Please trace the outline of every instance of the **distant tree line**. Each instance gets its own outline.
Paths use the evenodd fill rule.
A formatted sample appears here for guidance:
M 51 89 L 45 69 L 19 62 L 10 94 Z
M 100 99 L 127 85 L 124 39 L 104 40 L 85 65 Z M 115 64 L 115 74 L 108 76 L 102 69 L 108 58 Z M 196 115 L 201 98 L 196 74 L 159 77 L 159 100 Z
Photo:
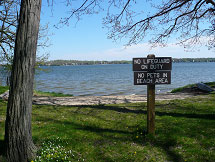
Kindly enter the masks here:
M 125 60 L 115 61 L 88 61 L 72 60 L 53 60 L 49 61 L 46 61 L 38 62 L 39 66 L 62 66 L 79 65 L 89 65 L 110 64 L 132 64 L 132 61 Z M 173 62 L 177 63 L 180 62 L 215 62 L 215 58 L 173 58 Z M 1 67 L 1 63 L 0 65 Z
M 215 58 L 175 58 L 174 57 L 173 62 L 215 62 Z
M 132 64 L 132 61 L 125 60 L 117 61 L 88 61 L 72 60 L 51 60 L 53 61 L 49 61 L 41 63 L 40 66 L 61 66 L 78 65 L 91 65 L 108 64 Z M 215 58 L 173 58 L 173 62 L 177 63 L 180 62 L 215 62 Z
M 125 61 L 127 60 L 119 61 L 87 61 L 71 60 L 54 60 L 45 62 L 44 63 L 40 65 L 53 66 L 60 66 L 65 65 L 63 66 L 72 65 L 88 65 L 103 64 L 131 64 L 131 61 Z

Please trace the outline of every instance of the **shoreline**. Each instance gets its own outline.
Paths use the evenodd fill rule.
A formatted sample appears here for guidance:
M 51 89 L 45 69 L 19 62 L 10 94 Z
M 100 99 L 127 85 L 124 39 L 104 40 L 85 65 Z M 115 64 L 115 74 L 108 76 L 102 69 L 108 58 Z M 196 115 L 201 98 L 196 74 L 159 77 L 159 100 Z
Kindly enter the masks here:
M 98 105 L 111 104 L 130 103 L 147 102 L 147 96 L 146 94 L 144 95 L 130 95 L 110 96 L 83 96 L 63 97 L 33 97 L 33 104 L 38 105 L 53 105 L 70 106 L 89 105 Z M 181 99 L 185 99 L 190 97 L 197 96 L 196 94 L 188 93 L 165 93 L 161 94 L 157 94 L 155 97 L 155 100 L 158 101 L 168 100 Z
M 100 105 L 111 104 L 130 103 L 147 102 L 147 94 L 137 95 L 138 94 L 124 95 L 115 95 L 93 96 L 70 96 L 61 94 L 46 92 L 40 92 L 38 91 L 33 97 L 32 103 L 36 105 L 50 105 L 69 106 L 73 106 L 78 105 L 76 106 L 85 105 Z M 200 96 L 203 97 L 207 96 L 208 92 L 204 92 L 195 85 L 187 85 L 187 86 L 175 89 L 175 93 L 167 92 L 156 94 L 155 95 L 155 101 L 171 100 L 180 99 L 184 99 L 196 96 Z M 9 90 L 6 91 L 6 92 L 0 95 L 0 99 L 7 100 L 9 95 Z M 207 82 L 209 83 L 205 83 L 211 87 L 214 92 L 215 90 L 215 82 Z

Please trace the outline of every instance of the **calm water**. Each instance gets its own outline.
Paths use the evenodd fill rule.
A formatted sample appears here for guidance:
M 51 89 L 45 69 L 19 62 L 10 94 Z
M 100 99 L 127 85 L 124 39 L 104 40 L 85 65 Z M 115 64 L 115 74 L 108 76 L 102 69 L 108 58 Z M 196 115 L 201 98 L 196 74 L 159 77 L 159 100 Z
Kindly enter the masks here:
M 133 86 L 133 76 L 132 65 L 125 64 L 127 65 L 100 65 L 78 66 L 61 66 L 43 67 L 49 72 L 41 72 L 35 76 L 36 85 L 36 89 L 44 91 L 51 91 L 64 93 L 68 94 L 72 94 L 76 96 L 83 95 L 94 95 L 98 96 L 103 95 L 117 95 L 140 94 L 146 94 L 146 86 Z M 193 83 L 215 81 L 215 63 L 173 63 L 172 78 L 172 85 L 156 85 L 156 93 L 166 92 L 178 87 Z
M 83 95 L 94 95 L 98 96 L 103 95 L 117 95 L 140 94 L 146 94 L 146 86 L 133 86 L 133 76 L 132 65 L 126 64 L 124 65 L 106 65 L 72 66 L 50 66 L 42 67 L 49 72 L 40 72 L 36 74 L 35 79 L 35 87 L 37 90 L 59 92 L 68 94 L 72 94 L 76 96 Z M 215 81 L 215 63 L 173 63 L 172 76 L 172 84 L 168 85 L 156 85 L 156 93 L 160 93 L 169 91 L 175 88 L 194 83 L 203 82 Z M 2 82 L 2 78 L 4 74 L 0 68 L 0 84 L 5 84 L 5 81 Z

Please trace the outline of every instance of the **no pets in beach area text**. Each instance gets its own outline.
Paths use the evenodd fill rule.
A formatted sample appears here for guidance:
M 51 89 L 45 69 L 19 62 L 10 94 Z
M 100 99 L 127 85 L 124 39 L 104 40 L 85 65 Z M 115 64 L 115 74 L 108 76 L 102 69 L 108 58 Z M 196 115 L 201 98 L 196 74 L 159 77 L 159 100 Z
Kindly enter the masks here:
M 134 85 L 139 85 L 156 84 L 170 84 L 171 82 L 171 71 L 160 71 L 156 72 L 134 72 Z

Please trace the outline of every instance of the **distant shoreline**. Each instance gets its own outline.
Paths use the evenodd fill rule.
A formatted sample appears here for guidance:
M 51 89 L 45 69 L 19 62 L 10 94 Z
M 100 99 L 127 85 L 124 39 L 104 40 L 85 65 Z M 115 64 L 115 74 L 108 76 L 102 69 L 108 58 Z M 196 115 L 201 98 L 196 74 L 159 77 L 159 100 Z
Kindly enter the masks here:
M 132 61 L 125 60 L 117 61 L 88 61 L 72 60 L 53 60 L 49 61 L 39 64 L 41 66 L 65 66 L 82 65 L 99 65 L 116 64 L 132 64 Z M 185 62 L 189 63 L 190 62 L 215 62 L 215 58 L 173 58 L 173 62 L 176 63 Z
M 132 61 L 130 60 L 124 60 L 116 61 L 118 60 L 112 61 L 92 61 L 70 60 L 50 60 L 52 61 L 41 62 L 37 65 L 42 66 L 67 66 L 84 65 L 101 65 L 118 64 L 132 64 Z M 201 62 L 215 62 L 215 58 L 173 58 L 173 63 L 184 63 Z M 5 64 L 0 64 L 0 66 L 4 65 Z

